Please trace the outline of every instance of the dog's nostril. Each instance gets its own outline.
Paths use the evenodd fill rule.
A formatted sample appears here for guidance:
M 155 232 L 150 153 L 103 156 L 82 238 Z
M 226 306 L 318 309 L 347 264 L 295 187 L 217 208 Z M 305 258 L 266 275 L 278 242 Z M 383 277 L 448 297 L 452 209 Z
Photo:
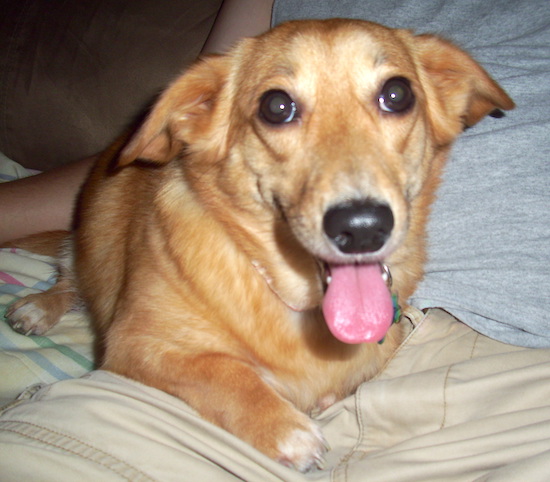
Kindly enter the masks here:
M 382 248 L 389 237 L 393 228 L 394 220 L 391 209 L 385 204 L 381 204 L 371 200 L 358 200 L 339 204 L 329 209 L 324 216 L 323 227 L 326 234 L 333 244 L 343 253 L 349 254 L 374 252 Z

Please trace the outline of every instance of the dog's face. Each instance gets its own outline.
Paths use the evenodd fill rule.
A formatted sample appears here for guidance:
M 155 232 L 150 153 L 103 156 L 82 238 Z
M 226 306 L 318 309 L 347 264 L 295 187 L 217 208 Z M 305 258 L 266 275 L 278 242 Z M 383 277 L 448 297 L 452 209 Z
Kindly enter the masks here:
M 122 165 L 140 157 L 165 162 L 177 156 L 183 146 L 191 154 L 186 161 L 190 182 L 204 185 L 204 192 L 217 192 L 220 204 L 255 225 L 250 231 L 258 233 L 284 224 L 309 255 L 334 271 L 341 266 L 375 266 L 384 262 L 416 279 L 420 276 L 425 220 L 446 152 L 457 135 L 496 108 L 509 109 L 514 104 L 493 80 L 466 54 L 450 44 L 432 36 L 420 36 L 362 21 L 332 20 L 321 22 L 290 22 L 258 38 L 243 41 L 229 55 L 206 60 L 176 82 L 162 98 L 143 128 L 121 155 Z M 319 300 L 299 301 L 308 298 L 299 290 L 295 296 L 289 290 L 281 296 L 288 303 L 307 307 Z M 262 267 L 276 284 L 278 277 L 267 258 Z M 350 287 L 350 276 L 363 277 L 346 271 L 342 291 Z M 402 285 L 403 296 L 410 296 L 411 281 Z M 416 266 L 409 261 L 417 256 Z
M 301 30 L 284 37 L 285 48 L 266 52 L 261 47 L 270 40 L 263 38 L 259 46 L 250 45 L 245 65 L 239 71 L 236 80 L 238 87 L 235 97 L 239 139 L 234 143 L 233 158 L 246 160 L 246 166 L 254 175 L 259 199 L 282 212 L 296 236 L 307 250 L 323 261 L 337 264 L 384 261 L 403 242 L 409 227 L 411 203 L 419 193 L 433 156 L 432 136 L 425 106 L 426 100 L 413 58 L 403 42 L 385 30 L 359 25 L 350 28 L 334 25 L 326 25 L 333 34 L 317 29 Z

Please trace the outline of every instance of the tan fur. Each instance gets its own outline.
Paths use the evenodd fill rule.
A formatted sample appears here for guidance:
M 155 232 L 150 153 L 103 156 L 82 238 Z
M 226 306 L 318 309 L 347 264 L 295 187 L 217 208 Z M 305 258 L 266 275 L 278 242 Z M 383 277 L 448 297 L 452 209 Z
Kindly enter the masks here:
M 103 367 L 179 396 L 208 419 L 245 440 L 269 456 L 303 471 L 318 463 L 324 450 L 322 436 L 305 413 L 345 396 L 378 371 L 402 340 L 402 327 L 393 325 L 384 344 L 345 345 L 334 338 L 324 323 L 320 308 L 324 287 L 318 261 L 340 261 L 339 256 L 322 235 L 322 217 L 330 205 L 363 195 L 388 203 L 396 220 L 391 237 L 381 252 L 356 256 L 359 261 L 382 261 L 391 267 L 395 290 L 403 306 L 420 280 L 425 256 L 425 224 L 449 147 L 465 126 L 473 125 L 495 108 L 510 109 L 514 105 L 506 94 L 469 56 L 447 42 L 432 36 L 419 36 L 361 21 L 336 20 L 287 23 L 260 37 L 241 42 L 227 55 L 202 60 L 169 87 L 137 134 L 123 147 L 115 146 L 96 164 L 83 190 L 74 241 L 79 289 L 94 319 L 103 348 Z M 301 104 L 302 118 L 292 125 L 272 127 L 258 119 L 258 98 L 269 89 L 283 89 Z M 400 115 L 380 112 L 376 97 L 385 80 L 396 75 L 410 79 L 416 98 L 414 109 Z
M 3 248 L 20 248 L 41 255 L 53 257 L 57 257 L 61 246 L 66 239 L 68 234 L 67 231 L 59 230 L 36 234 L 1 244 Z

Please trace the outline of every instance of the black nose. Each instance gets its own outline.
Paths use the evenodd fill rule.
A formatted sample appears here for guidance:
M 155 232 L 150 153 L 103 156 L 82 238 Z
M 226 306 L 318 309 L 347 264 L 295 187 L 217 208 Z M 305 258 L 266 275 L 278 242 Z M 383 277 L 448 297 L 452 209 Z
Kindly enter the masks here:
M 346 202 L 330 208 L 325 214 L 323 224 L 324 231 L 331 241 L 341 252 L 346 254 L 375 252 L 383 246 L 389 237 L 393 228 L 394 220 L 391 209 L 385 204 L 381 204 L 369 199 Z

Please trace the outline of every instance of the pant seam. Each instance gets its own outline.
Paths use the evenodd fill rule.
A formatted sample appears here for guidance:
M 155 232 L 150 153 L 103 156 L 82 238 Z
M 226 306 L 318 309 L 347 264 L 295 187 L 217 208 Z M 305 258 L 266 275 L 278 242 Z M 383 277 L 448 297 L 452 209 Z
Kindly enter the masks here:
M 442 399 L 443 401 L 442 406 L 443 404 L 443 410 L 441 423 L 439 429 L 440 430 L 444 428 L 446 424 L 447 408 L 448 408 L 447 403 L 447 395 L 446 397 L 447 391 L 448 382 L 450 375 L 450 373 L 454 365 L 454 364 L 450 366 L 449 366 L 446 372 L 444 380 L 443 387 Z
M 478 341 L 480 337 L 479 333 L 475 333 L 475 337 L 473 342 L 471 351 L 470 355 L 470 359 L 473 359 L 475 355 L 475 353 L 477 346 Z
M 144 480 L 154 480 L 140 470 L 128 464 L 122 460 L 109 453 L 88 444 L 72 436 L 58 432 L 37 424 L 18 420 L 9 420 L 11 421 L 0 422 L 0 429 L 7 432 L 15 433 L 21 436 L 60 450 L 102 466 L 117 475 L 129 481 L 134 481 L 135 477 L 130 477 L 121 472 L 110 464 L 85 455 L 77 451 L 64 446 L 63 444 L 45 440 L 43 438 L 24 430 L 24 426 L 45 431 L 49 433 L 78 444 L 94 452 L 95 454 L 108 457 L 117 463 L 121 464 L 142 476 Z

